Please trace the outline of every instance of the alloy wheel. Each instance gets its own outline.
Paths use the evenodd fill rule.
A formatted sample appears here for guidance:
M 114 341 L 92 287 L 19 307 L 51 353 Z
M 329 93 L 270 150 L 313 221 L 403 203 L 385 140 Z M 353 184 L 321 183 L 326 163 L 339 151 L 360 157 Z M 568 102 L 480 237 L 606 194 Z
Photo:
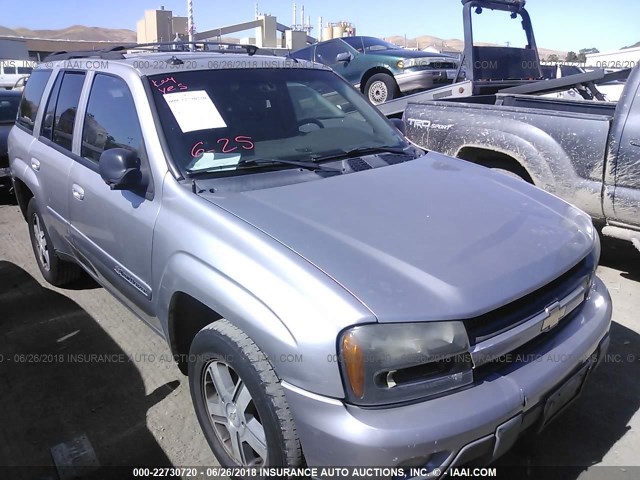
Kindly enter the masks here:
M 267 459 L 267 449 L 265 432 L 253 399 L 247 387 L 232 367 L 222 360 L 212 360 L 205 368 L 203 372 L 203 398 L 208 412 L 208 416 L 215 433 L 226 452 L 238 465 L 255 466 L 266 465 Z
M 40 219 L 38 215 L 33 215 L 33 232 L 38 258 L 43 268 L 48 271 L 50 270 L 50 262 L 49 251 L 46 236 L 44 230 L 41 225 Z
M 369 98 L 372 103 L 377 105 L 383 103 L 387 100 L 388 96 L 388 90 L 386 84 L 382 81 L 378 80 L 371 84 L 369 91 Z

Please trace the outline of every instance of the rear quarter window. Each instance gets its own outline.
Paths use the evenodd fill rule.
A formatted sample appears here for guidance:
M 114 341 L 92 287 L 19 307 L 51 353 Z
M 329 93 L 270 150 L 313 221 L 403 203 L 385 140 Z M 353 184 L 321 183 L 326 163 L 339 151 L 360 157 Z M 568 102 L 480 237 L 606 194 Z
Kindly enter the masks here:
M 19 109 L 19 113 L 16 123 L 29 131 L 33 130 L 38 109 L 40 105 L 45 88 L 52 72 L 51 70 L 36 70 L 31 75 L 29 81 L 25 87 Z

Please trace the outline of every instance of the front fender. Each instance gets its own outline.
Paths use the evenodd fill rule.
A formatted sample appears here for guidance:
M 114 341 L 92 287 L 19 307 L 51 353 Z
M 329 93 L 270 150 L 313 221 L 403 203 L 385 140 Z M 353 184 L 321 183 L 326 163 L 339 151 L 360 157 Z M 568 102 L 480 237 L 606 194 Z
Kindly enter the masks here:
M 177 292 L 185 293 L 198 300 L 240 328 L 265 349 L 274 352 L 288 352 L 297 349 L 298 345 L 291 332 L 273 310 L 245 288 L 227 276 L 186 252 L 177 252 L 168 261 L 161 277 L 158 298 L 159 311 L 166 315 L 169 310 L 173 295 Z M 168 318 L 161 318 L 165 335 L 169 338 Z M 275 342 L 258 341 L 270 337 L 274 338 Z M 260 320 L 251 323 L 246 319 Z
M 173 296 L 177 292 L 185 293 L 202 303 L 245 332 L 267 356 L 281 379 L 307 390 L 334 397 L 344 397 L 339 369 L 335 359 L 335 336 L 330 336 L 330 343 L 324 336 L 321 328 L 317 328 L 317 342 L 312 341 L 314 325 L 303 326 L 305 322 L 313 322 L 313 313 L 309 312 L 308 318 L 297 318 L 292 330 L 282 317 L 247 288 L 223 273 L 186 252 L 178 252 L 169 259 L 162 275 L 157 299 L 159 312 L 163 314 L 161 321 L 166 336 L 169 340 L 168 314 Z
M 338 334 L 349 325 L 377 321 L 371 312 L 339 284 L 295 252 L 243 220 L 180 185 L 169 177 L 162 186 L 163 204 L 154 231 L 152 270 L 153 274 L 154 308 L 165 333 L 169 338 L 169 311 L 173 296 L 179 292 L 189 295 L 244 331 L 269 358 L 281 379 L 306 390 L 333 397 L 344 396 L 340 373 L 335 360 Z M 171 322 L 180 322 L 174 317 Z

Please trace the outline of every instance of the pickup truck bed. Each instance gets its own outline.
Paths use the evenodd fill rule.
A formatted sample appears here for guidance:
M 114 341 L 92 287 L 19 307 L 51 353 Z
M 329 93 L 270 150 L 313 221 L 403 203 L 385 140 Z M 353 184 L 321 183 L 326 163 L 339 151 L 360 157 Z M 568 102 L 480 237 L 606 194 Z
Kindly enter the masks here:
M 578 206 L 606 227 L 604 233 L 640 244 L 640 69 L 636 68 L 630 75 L 619 103 L 566 100 L 511 93 L 501 93 L 436 101 L 409 102 L 404 114 L 407 138 L 422 148 L 443 153 L 518 176 Z
M 428 103 L 428 110 L 424 110 L 424 104 L 409 104 L 405 113 L 408 137 L 415 143 L 428 149 L 433 149 L 449 155 L 474 161 L 474 154 L 487 150 L 515 157 L 524 167 L 530 181 L 537 185 L 545 185 L 545 189 L 580 206 L 596 219 L 602 219 L 603 215 L 600 199 L 607 139 L 615 111 L 616 104 L 551 99 L 521 95 L 505 95 L 499 94 L 466 98 L 464 102 L 454 100 Z M 437 118 L 437 123 L 432 122 L 430 118 Z M 459 122 L 463 114 L 464 123 Z M 419 121 L 426 120 L 432 124 Z

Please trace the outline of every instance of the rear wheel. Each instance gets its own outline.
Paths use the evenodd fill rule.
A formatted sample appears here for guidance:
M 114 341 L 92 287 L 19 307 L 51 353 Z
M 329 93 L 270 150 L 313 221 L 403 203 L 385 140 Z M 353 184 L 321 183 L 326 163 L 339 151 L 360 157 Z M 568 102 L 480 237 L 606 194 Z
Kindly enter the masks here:
M 225 467 L 246 466 L 272 466 L 293 467 L 302 465 L 302 452 L 292 416 L 286 401 L 280 381 L 267 357 L 245 333 L 225 320 L 219 320 L 201 330 L 193 340 L 189 358 L 189 380 L 192 399 L 198 420 L 209 444 L 221 465 Z
M 80 268 L 75 264 L 61 260 L 57 255 L 54 247 L 38 208 L 35 198 L 31 198 L 28 205 L 27 212 L 27 218 L 32 246 L 40 272 L 46 281 L 55 286 L 62 286 L 71 282 L 79 277 L 81 273 Z
M 372 105 L 378 105 L 395 98 L 399 95 L 399 90 L 394 78 L 390 74 L 380 73 L 372 76 L 366 83 L 364 94 Z

